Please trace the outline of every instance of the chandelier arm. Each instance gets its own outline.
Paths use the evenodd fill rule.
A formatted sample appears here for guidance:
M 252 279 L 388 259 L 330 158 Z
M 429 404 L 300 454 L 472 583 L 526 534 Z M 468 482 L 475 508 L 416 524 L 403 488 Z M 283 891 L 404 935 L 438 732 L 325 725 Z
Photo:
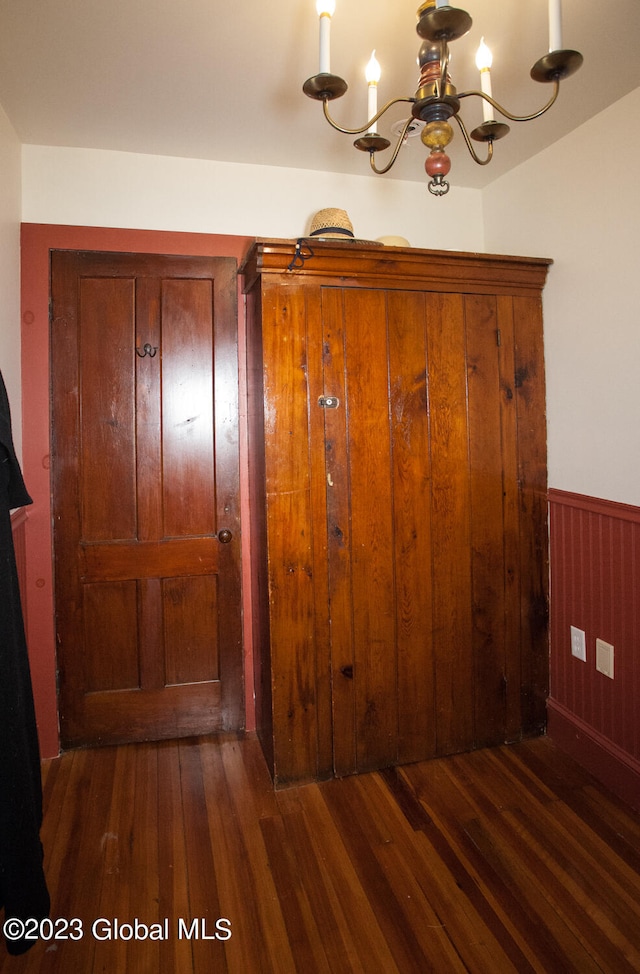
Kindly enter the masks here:
M 485 159 L 481 159 L 477 154 L 474 148 L 469 135 L 465 126 L 459 115 L 456 114 L 454 117 L 460 128 L 464 137 L 468 149 L 472 157 L 477 164 L 484 166 L 491 162 L 493 155 L 493 141 L 491 138 L 487 143 L 487 156 Z
M 440 60 L 441 70 L 439 96 L 446 91 L 447 83 L 447 78 L 450 56 L 449 49 L 446 39 L 441 39 L 441 53 Z
M 389 108 L 398 103 L 408 103 L 415 104 L 416 98 L 406 96 L 393 99 L 385 104 L 382 109 L 361 127 L 353 129 L 345 128 L 339 125 L 330 115 L 328 109 L 328 99 L 323 97 L 323 110 L 326 119 L 334 129 L 344 134 L 353 135 L 357 135 L 370 130 L 377 120 L 383 116 Z M 412 116 L 409 121 L 414 121 Z
M 523 116 L 518 116 L 511 113 L 492 98 L 483 92 L 476 90 L 465 91 L 457 94 L 458 99 L 461 99 L 472 96 L 477 96 L 483 99 L 489 103 L 502 115 L 512 121 L 519 122 L 523 122 L 533 120 L 541 116 L 552 107 L 558 97 L 560 86 L 559 80 L 555 80 L 553 93 L 549 101 L 539 110 L 529 115 Z
M 412 115 L 406 121 L 396 143 L 392 156 L 388 164 L 383 169 L 378 169 L 375 164 L 375 152 L 370 150 L 370 164 L 373 172 L 379 175 L 385 174 L 391 169 L 395 162 L 406 137 L 411 124 L 415 121 Z

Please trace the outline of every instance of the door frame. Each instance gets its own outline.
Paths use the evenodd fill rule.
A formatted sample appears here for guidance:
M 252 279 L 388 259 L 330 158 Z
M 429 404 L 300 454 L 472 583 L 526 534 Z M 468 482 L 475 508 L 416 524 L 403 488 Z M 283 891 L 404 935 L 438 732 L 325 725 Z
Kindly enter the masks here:
M 56 679 L 56 656 L 53 593 L 53 567 L 51 494 L 49 465 L 50 441 L 50 339 L 49 312 L 50 288 L 50 251 L 62 249 L 218 257 L 235 257 L 239 266 L 254 238 L 241 236 L 34 224 L 23 224 L 21 230 L 22 262 L 21 300 L 22 328 L 23 448 L 23 470 L 34 504 L 28 510 L 26 528 L 26 585 L 24 612 L 42 757 L 54 757 L 60 752 Z M 238 287 L 238 342 L 240 442 L 240 490 L 242 533 L 243 648 L 246 730 L 255 729 L 254 689 L 251 626 L 249 524 L 250 517 L 247 486 L 246 385 L 244 304 Z

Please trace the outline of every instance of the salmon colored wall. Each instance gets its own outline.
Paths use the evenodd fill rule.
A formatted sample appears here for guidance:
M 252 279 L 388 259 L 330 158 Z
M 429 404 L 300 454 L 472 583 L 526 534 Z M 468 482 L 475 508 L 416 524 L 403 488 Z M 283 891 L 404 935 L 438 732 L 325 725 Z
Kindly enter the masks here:
M 52 564 L 50 479 L 49 472 L 50 433 L 49 329 L 50 249 L 87 250 L 201 256 L 228 256 L 237 258 L 239 265 L 253 238 L 241 236 L 33 224 L 23 224 L 21 241 L 22 299 L 23 470 L 34 504 L 30 507 L 26 524 L 26 568 L 25 617 L 42 757 L 50 757 L 59 754 Z M 241 510 L 244 529 L 242 539 L 244 606 L 246 727 L 251 730 L 255 727 L 249 588 L 247 573 L 249 568 L 247 483 L 245 342 L 243 307 L 239 290 L 239 347 L 241 487 Z

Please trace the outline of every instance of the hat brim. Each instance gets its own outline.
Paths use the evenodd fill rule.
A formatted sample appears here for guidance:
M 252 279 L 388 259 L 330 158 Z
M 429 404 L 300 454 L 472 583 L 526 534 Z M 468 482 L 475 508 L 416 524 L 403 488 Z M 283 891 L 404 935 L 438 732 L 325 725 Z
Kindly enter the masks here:
M 305 238 L 310 242 L 329 242 L 333 243 L 340 242 L 347 244 L 370 245 L 378 247 L 384 246 L 376 241 L 360 239 L 341 234 L 321 233 L 323 234 L 310 235 Z

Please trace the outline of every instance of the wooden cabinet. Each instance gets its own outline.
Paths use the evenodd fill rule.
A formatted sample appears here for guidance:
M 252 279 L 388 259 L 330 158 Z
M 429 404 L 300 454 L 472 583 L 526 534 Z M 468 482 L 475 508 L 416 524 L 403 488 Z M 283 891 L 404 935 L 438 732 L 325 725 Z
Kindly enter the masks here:
M 293 269 L 294 243 L 262 240 L 253 246 L 245 265 L 249 385 L 249 440 L 257 712 L 260 737 L 276 784 L 358 772 L 517 739 L 543 731 L 548 674 L 545 402 L 541 294 L 549 261 L 313 241 L 313 254 Z

